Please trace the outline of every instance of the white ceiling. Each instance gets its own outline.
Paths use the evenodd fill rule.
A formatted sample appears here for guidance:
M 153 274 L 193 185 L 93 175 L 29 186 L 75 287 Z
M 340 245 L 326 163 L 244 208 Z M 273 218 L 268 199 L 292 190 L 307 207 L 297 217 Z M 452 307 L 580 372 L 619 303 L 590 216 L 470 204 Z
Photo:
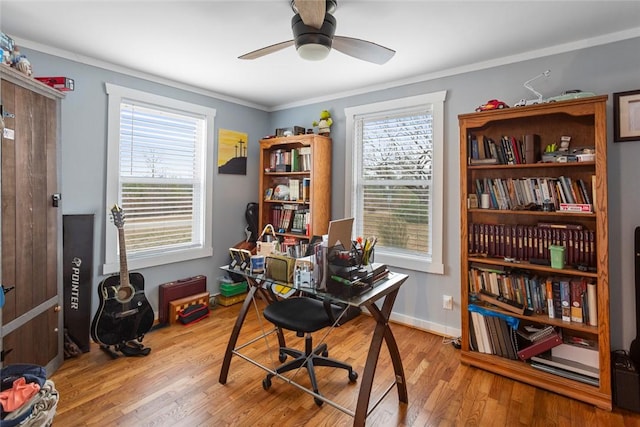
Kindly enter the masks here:
M 72 1 L 0 0 L 0 28 L 23 46 L 80 61 L 191 88 L 269 110 L 273 110 L 346 94 L 395 85 L 608 42 L 640 36 L 640 1 L 394 1 L 338 0 L 336 34 L 368 40 L 396 50 L 396 55 L 385 65 L 370 64 L 334 51 L 323 62 L 309 62 L 298 58 L 294 47 L 251 61 L 236 59 L 240 55 L 268 45 L 292 39 L 290 20 L 293 15 L 289 0 L 229 1 L 148 0 Z M 36 76 L 39 64 L 33 64 Z

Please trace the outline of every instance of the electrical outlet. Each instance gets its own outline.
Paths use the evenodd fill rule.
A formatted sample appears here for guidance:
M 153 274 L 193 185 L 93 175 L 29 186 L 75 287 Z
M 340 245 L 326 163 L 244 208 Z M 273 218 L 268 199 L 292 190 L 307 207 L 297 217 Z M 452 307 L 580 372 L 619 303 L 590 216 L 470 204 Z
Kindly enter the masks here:
M 443 309 L 448 310 L 453 310 L 453 297 L 448 295 L 443 295 L 443 306 L 442 304 Z

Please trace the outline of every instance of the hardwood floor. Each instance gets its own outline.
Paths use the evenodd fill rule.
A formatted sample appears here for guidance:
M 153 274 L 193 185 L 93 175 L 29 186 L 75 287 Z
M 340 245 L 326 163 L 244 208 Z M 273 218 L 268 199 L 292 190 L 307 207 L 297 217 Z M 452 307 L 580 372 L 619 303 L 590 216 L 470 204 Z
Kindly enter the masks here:
M 54 425 L 59 426 L 289 426 L 349 426 L 353 418 L 327 404 L 318 407 L 311 396 L 276 378 L 268 392 L 261 387 L 265 372 L 234 355 L 227 384 L 222 386 L 218 381 L 224 350 L 240 305 L 228 307 L 215 307 L 208 318 L 189 326 L 176 325 L 152 330 L 143 342 L 152 349 L 149 356 L 112 359 L 93 344 L 90 352 L 66 361 L 52 377 L 60 396 Z M 369 417 L 368 426 L 629 426 L 640 426 L 640 414 L 618 409 L 610 412 L 471 367 L 460 364 L 458 352 L 441 337 L 393 323 L 392 328 L 402 354 L 410 404 L 399 404 L 396 389 L 391 390 Z M 375 321 L 367 315 L 361 315 L 350 323 L 334 330 L 327 338 L 331 356 L 349 362 L 361 375 Z M 317 369 L 320 393 L 349 408 L 354 409 L 358 384 L 349 384 L 345 371 L 322 367 Z M 383 347 L 371 401 L 382 394 L 394 376 L 388 353 Z M 246 342 L 271 324 L 259 321 L 254 310 L 248 314 L 239 342 Z M 270 366 L 277 363 L 277 353 L 270 358 L 263 339 L 246 347 L 243 352 Z M 302 339 L 292 334 L 285 334 L 289 346 L 302 348 Z M 307 373 L 301 370 L 295 380 L 308 385 Z M 278 350 L 273 334 L 267 342 L 271 350 Z M 317 343 L 322 338 L 322 331 L 313 336 Z

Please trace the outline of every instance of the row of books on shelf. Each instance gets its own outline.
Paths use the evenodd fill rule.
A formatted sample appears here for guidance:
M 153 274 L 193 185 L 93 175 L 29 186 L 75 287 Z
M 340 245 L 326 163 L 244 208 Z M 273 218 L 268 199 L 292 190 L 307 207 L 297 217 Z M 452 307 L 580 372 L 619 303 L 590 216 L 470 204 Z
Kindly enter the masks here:
M 503 267 L 473 262 L 470 266 L 469 273 L 469 290 L 472 296 L 480 300 L 498 307 L 504 310 L 520 314 L 534 313 L 546 315 L 550 318 L 593 326 L 597 326 L 597 285 L 595 279 L 589 279 L 582 277 L 571 277 L 534 275 L 518 270 L 509 270 Z
M 298 179 L 288 179 L 289 188 L 290 200 L 297 201 L 309 201 L 310 195 L 311 178 L 303 178 L 302 180 Z
M 293 204 L 285 204 L 281 205 L 276 205 L 271 207 L 271 222 L 276 230 L 280 233 L 290 232 L 295 233 L 308 234 L 308 229 L 310 222 L 310 213 L 309 209 L 301 208 L 297 205 Z
M 309 242 L 305 240 L 301 240 L 290 236 L 285 236 L 282 240 L 280 246 L 281 252 L 288 256 L 292 258 L 300 258 L 306 255 L 309 246 Z
M 503 209 L 508 210 L 533 204 L 545 209 L 545 204 L 552 204 L 554 210 L 569 210 L 562 205 L 571 204 L 592 205 L 592 196 L 595 183 L 595 175 L 592 175 L 592 182 L 588 185 L 581 179 L 572 179 L 566 176 L 554 177 L 506 178 L 495 178 L 475 179 L 475 192 L 479 201 L 482 194 L 489 194 L 490 209 Z M 591 212 L 591 206 L 586 212 Z
M 269 153 L 270 168 L 269 171 L 274 172 L 290 172 L 311 171 L 311 147 L 301 147 L 289 150 L 281 149 L 274 150 Z
M 586 229 L 581 224 L 568 224 L 540 222 L 536 225 L 470 223 L 468 231 L 468 250 L 470 255 L 480 254 L 491 257 L 508 258 L 518 261 L 528 261 L 549 264 L 550 256 L 549 245 L 564 246 L 565 263 L 569 265 L 581 265 L 591 268 L 596 268 L 597 252 L 595 241 L 595 231 Z
M 520 360 L 530 363 L 532 367 L 561 376 L 597 386 L 599 381 L 599 353 L 597 347 L 597 342 L 578 337 L 566 336 L 566 331 L 559 331 L 552 326 L 521 326 L 518 319 L 490 311 L 474 305 L 468 305 L 470 326 L 469 331 L 470 346 L 473 351 L 502 357 L 513 360 Z
M 537 162 L 541 159 L 539 135 L 530 134 L 524 135 L 518 139 L 513 136 L 502 136 L 499 141 L 495 141 L 491 138 L 482 135 L 468 134 L 468 141 L 469 164 L 532 164 Z

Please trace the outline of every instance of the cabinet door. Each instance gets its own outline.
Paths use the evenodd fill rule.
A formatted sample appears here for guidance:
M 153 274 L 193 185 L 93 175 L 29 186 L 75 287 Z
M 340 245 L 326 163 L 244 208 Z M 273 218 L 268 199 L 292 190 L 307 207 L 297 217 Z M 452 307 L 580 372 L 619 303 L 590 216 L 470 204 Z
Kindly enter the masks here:
M 58 192 L 57 153 L 57 100 L 43 95 L 28 88 L 3 79 L 1 91 L 6 128 L 13 130 L 13 137 L 3 137 L 1 157 L 2 164 L 1 181 L 2 213 L 2 283 L 6 288 L 13 287 L 6 295 L 6 303 L 2 310 L 3 353 L 7 355 L 3 363 L 37 363 L 54 370 L 62 361 L 62 343 L 60 328 L 59 303 L 60 284 L 58 260 L 60 220 L 60 213 L 52 203 L 52 196 Z M 29 336 L 31 340 L 14 339 L 18 335 L 22 337 Z M 27 345 L 27 341 L 35 343 L 40 345 Z

